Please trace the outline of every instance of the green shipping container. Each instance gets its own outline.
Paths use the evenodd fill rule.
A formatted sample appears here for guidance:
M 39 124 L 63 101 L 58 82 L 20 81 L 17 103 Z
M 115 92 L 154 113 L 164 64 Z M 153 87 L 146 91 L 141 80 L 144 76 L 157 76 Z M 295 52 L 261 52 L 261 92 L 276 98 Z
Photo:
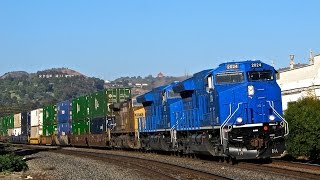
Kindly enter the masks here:
M 94 93 L 89 96 L 89 105 L 90 117 L 93 118 L 106 116 L 106 109 L 107 111 L 106 104 L 106 94 L 104 89 L 103 91 L 101 91 Z
M 43 108 L 43 125 L 48 125 L 57 124 L 57 109 L 56 105 L 50 105 Z
M 78 122 L 74 122 L 73 120 L 72 125 L 72 134 L 75 135 L 82 135 L 89 134 L 89 121 L 85 121 L 81 122 L 82 121 Z
M 4 127 L 3 126 L 3 120 L 4 122 L 3 117 L 0 117 L 0 136 L 3 136 Z
M 106 94 L 107 102 L 106 106 L 107 104 L 107 115 L 111 115 L 112 112 L 111 111 L 109 107 L 110 105 L 114 103 L 118 103 L 123 102 L 130 98 L 131 98 L 131 88 L 110 88 L 105 90 Z
M 83 121 L 90 116 L 89 107 L 89 96 L 82 96 L 72 100 L 72 121 Z
M 0 135 L 6 136 L 7 134 L 7 117 L 2 117 L 2 122 L 1 120 L 2 128 L 2 134 Z
M 57 134 L 57 126 L 56 124 L 53 124 L 49 125 L 43 125 L 43 136 L 50 136 L 56 134 Z
M 7 129 L 13 129 L 14 127 L 14 115 L 9 115 L 8 117 L 7 115 L 7 119 L 6 126 L 7 124 Z

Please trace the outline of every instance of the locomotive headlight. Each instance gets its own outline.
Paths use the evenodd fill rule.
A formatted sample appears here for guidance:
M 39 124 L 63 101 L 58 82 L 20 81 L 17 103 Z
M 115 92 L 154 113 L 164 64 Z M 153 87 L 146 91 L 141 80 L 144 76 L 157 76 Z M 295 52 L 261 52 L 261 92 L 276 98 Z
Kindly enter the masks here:
M 275 116 L 274 115 L 270 115 L 269 118 L 270 121 L 274 121 L 275 120 Z
M 242 123 L 243 120 L 242 117 L 239 117 L 235 120 L 239 123 Z
M 248 87 L 248 94 L 249 96 L 253 96 L 254 94 L 254 86 L 250 85 Z

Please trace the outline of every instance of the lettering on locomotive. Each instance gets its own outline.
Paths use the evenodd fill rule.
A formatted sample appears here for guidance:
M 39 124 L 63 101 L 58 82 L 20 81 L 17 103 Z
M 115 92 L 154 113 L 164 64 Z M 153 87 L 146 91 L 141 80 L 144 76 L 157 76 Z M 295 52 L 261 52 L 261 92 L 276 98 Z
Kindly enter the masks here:
M 251 68 L 258 68 L 262 67 L 262 63 L 251 63 Z
M 226 69 L 238 69 L 239 68 L 239 64 L 227 64 L 226 67 Z

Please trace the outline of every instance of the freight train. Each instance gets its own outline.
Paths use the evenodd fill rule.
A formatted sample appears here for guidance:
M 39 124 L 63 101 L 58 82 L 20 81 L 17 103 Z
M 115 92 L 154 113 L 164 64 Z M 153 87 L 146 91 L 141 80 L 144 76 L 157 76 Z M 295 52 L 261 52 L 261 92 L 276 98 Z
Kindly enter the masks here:
M 285 148 L 284 138 L 289 134 L 288 124 L 282 114 L 281 90 L 276 82 L 276 70 L 271 66 L 260 61 L 250 61 L 224 63 L 213 69 L 204 70 L 181 82 L 176 82 L 155 88 L 146 93 L 136 97 L 136 102 L 140 104 L 133 103 L 130 88 L 113 88 L 105 90 L 31 111 L 0 118 L 0 126 L 1 140 L 21 143 L 55 145 L 71 145 L 75 146 L 121 148 L 138 149 L 148 151 L 162 151 L 184 155 L 208 155 L 217 157 L 237 159 L 266 159 L 279 156 L 284 152 Z

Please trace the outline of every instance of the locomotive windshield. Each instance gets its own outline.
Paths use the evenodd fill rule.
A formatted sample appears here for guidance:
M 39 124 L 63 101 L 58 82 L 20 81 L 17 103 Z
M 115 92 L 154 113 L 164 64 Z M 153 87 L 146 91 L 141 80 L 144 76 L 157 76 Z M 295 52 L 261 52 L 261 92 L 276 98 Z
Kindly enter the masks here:
M 226 84 L 239 83 L 243 81 L 244 81 L 244 73 L 242 72 L 236 72 L 232 73 L 225 73 L 217 74 L 216 77 L 216 83 L 219 84 Z
M 273 80 L 273 75 L 272 71 L 252 71 L 248 72 L 248 80 L 251 81 L 269 81 Z

